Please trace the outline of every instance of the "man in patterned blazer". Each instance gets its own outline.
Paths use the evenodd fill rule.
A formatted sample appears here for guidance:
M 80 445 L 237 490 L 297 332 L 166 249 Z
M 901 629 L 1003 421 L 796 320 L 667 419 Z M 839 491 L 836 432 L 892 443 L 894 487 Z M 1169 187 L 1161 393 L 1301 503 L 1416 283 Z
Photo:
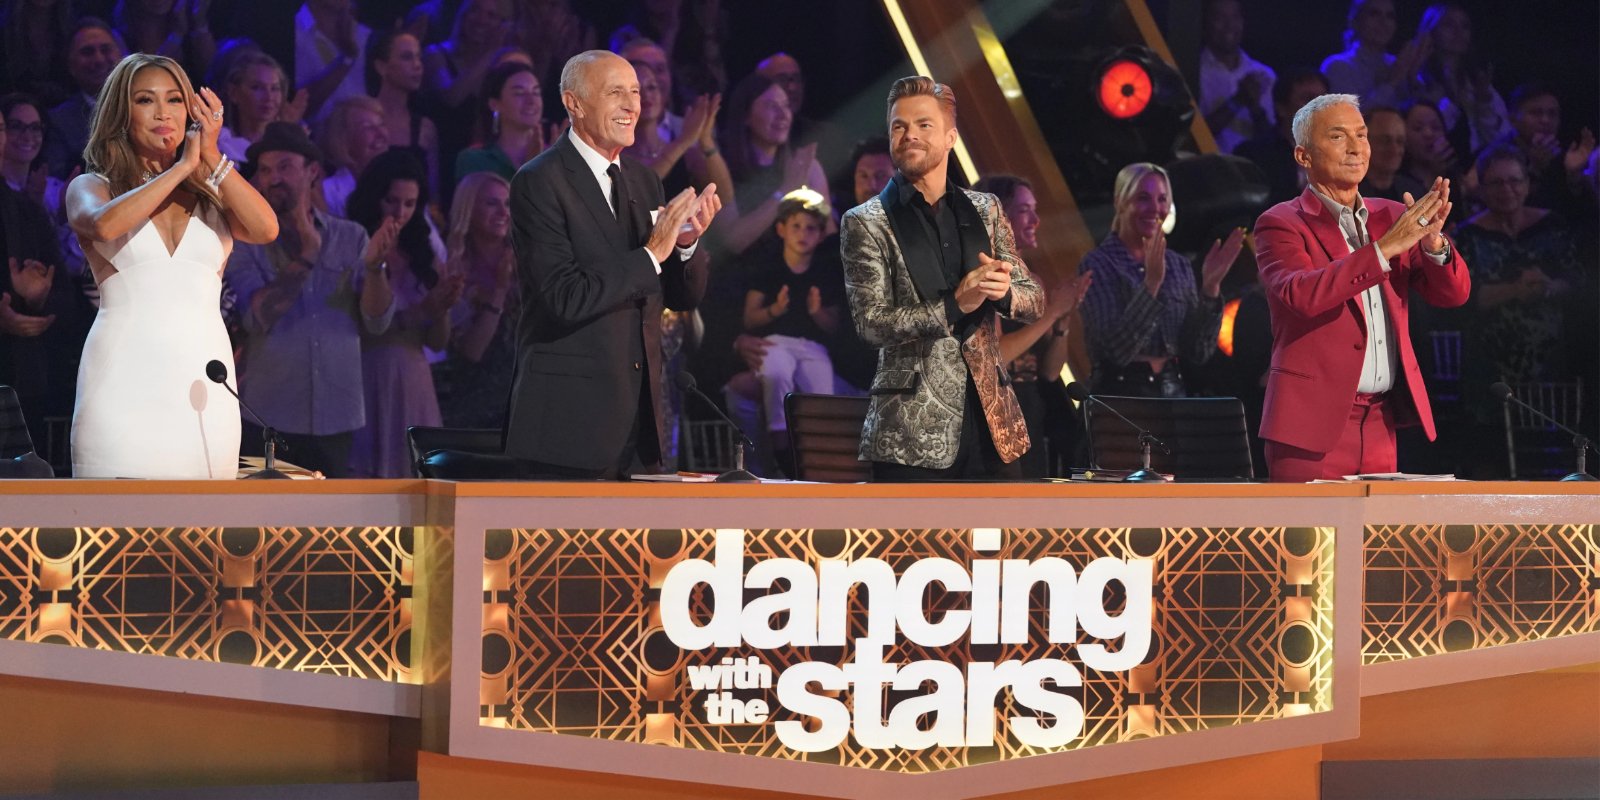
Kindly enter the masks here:
M 859 452 L 877 481 L 1021 478 L 1017 460 L 1030 446 L 1025 423 L 999 351 L 1000 316 L 1030 323 L 1042 312 L 1044 295 L 1015 252 L 1012 232 L 994 195 L 966 191 L 948 182 L 948 156 L 956 140 L 956 103 L 952 89 L 920 75 L 897 80 L 889 93 L 888 114 L 895 177 L 880 195 L 849 211 L 843 218 L 841 244 L 853 321 L 862 339 L 881 350 Z

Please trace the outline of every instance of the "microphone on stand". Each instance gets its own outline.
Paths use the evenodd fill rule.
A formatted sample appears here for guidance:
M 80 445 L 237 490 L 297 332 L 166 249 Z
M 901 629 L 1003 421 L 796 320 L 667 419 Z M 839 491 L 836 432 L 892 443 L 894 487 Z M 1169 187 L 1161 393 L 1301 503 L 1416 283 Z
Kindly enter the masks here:
M 735 469 L 721 474 L 716 478 L 716 482 L 760 482 L 758 478 L 744 468 L 745 447 L 753 448 L 754 444 L 723 410 L 699 389 L 695 377 L 686 370 L 680 370 L 675 377 L 675 384 L 680 391 L 693 394 L 698 397 L 739 434 L 740 445 L 735 454 Z
M 1533 415 L 1563 432 L 1573 436 L 1572 442 L 1575 452 L 1576 470 L 1560 479 L 1562 481 L 1593 481 L 1600 480 L 1587 471 L 1586 460 L 1587 452 L 1593 445 L 1592 441 L 1582 434 L 1556 420 L 1539 409 L 1515 396 L 1514 392 L 1506 382 L 1495 382 L 1489 388 L 1491 395 L 1502 403 L 1514 403 Z M 1510 436 L 1508 427 L 1508 445 Z
M 255 420 L 263 428 L 264 460 L 264 468 L 246 477 L 246 479 L 290 479 L 289 475 L 276 468 L 275 453 L 278 438 L 275 429 L 265 423 L 263 419 L 246 404 L 235 390 L 227 382 L 229 368 L 219 360 L 212 359 L 206 364 L 206 375 L 208 379 L 223 386 Z
M 1094 403 L 1107 410 L 1138 432 L 1142 453 L 1142 467 L 1123 478 L 1123 482 L 1163 482 L 1167 479 L 1151 468 L 1151 449 L 1153 445 L 1160 447 L 1164 453 L 1171 454 L 1170 448 L 1161 440 L 1089 391 L 1082 383 L 1074 381 L 1067 385 L 1066 390 L 1070 398 L 1081 403 Z

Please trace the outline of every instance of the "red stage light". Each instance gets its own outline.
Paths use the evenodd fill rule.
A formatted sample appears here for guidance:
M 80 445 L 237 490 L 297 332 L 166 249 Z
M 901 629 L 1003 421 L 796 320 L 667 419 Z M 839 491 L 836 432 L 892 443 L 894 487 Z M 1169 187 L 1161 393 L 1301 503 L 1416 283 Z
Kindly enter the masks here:
M 1118 59 L 1104 68 L 1101 74 L 1098 96 L 1101 107 L 1111 116 L 1118 119 L 1130 119 L 1142 113 L 1148 107 L 1153 91 L 1151 76 L 1143 66 L 1131 60 Z

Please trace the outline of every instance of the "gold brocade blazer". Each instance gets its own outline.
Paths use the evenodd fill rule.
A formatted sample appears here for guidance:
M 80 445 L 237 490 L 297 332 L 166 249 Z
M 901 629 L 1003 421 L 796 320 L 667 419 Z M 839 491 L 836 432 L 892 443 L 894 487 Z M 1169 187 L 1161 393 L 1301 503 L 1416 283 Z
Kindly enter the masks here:
M 897 182 L 891 182 L 882 194 L 847 212 L 842 220 L 841 243 L 848 297 L 855 326 L 863 339 L 879 349 L 879 359 L 859 450 L 859 458 L 936 469 L 951 467 L 959 450 L 968 374 L 972 375 L 997 452 L 1006 463 L 1013 462 L 1031 447 L 1025 423 L 999 350 L 1001 316 L 1028 323 L 1040 317 L 1045 295 L 1015 251 L 1014 236 L 995 196 L 964 190 L 950 196 L 961 231 L 963 272 L 976 268 L 980 251 L 1013 264 L 1010 307 L 990 301 L 961 321 L 948 319 L 944 299 L 944 281 L 937 253 L 925 237 L 915 209 L 899 202 Z

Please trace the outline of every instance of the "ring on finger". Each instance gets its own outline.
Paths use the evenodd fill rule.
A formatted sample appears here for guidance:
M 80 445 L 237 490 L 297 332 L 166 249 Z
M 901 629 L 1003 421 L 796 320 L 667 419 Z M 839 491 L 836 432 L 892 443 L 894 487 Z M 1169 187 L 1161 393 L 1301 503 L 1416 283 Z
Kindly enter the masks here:
M 1417 220 L 1420 227 L 1426 227 L 1430 224 L 1430 220 L 1425 216 L 1420 216 Z

